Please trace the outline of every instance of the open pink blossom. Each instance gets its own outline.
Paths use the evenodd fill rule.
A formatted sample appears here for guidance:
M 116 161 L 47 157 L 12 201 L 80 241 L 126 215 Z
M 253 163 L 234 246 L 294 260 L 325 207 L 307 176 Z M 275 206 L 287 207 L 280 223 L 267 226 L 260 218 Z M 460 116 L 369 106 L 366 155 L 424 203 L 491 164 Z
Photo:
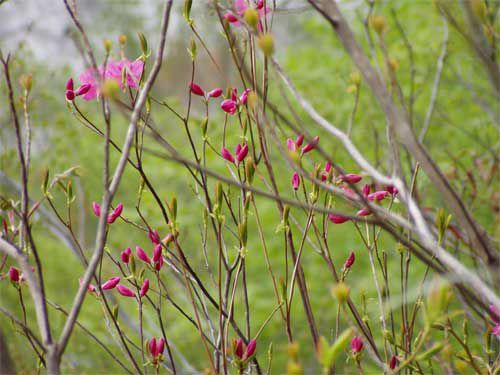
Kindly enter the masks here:
M 259 16 L 259 20 L 258 27 L 259 31 L 262 31 L 262 24 L 260 19 L 266 16 L 270 11 L 269 7 L 264 7 L 264 1 L 260 0 L 254 1 L 256 0 L 234 0 L 234 8 L 236 12 L 236 16 L 233 12 L 227 12 L 225 15 L 226 20 L 235 26 L 241 26 L 241 24 L 238 20 L 238 17 L 243 17 L 245 11 L 249 8 L 248 4 L 251 4 L 252 8 L 258 9 Z
M 134 88 L 138 88 L 144 66 L 144 62 L 140 60 L 131 61 L 125 58 L 119 61 L 109 60 L 106 67 L 105 78 L 108 79 L 112 79 L 118 82 L 123 89 L 123 80 L 122 78 L 124 74 L 126 78 L 125 84 L 129 87 Z

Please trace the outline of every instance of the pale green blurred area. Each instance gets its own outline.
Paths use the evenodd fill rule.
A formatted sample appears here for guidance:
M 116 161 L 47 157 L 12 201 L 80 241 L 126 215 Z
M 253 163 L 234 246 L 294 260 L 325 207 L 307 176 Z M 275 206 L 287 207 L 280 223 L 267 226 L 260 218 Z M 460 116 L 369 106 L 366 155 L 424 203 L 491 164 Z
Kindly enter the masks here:
M 0 47 L 4 54 L 13 53 L 12 71 L 16 84 L 21 73 L 33 72 L 34 84 L 30 104 L 33 132 L 33 154 L 30 175 L 31 198 L 40 200 L 42 172 L 48 167 L 52 176 L 79 165 L 82 176 L 74 180 L 78 196 L 71 210 L 88 257 L 91 253 L 97 221 L 91 213 L 91 202 L 102 199 L 102 140 L 75 120 L 66 106 L 63 89 L 68 76 L 77 77 L 84 65 L 72 38 L 73 29 L 61 1 L 11 1 L 0 4 Z M 488 81 L 473 54 L 456 32 L 450 29 L 449 56 L 444 69 L 436 109 L 425 143 L 445 173 L 456 176 L 452 183 L 467 203 L 473 200 L 464 171 L 475 170 L 475 178 L 480 178 L 474 163 L 476 159 L 491 160 L 491 151 L 498 152 L 498 134 L 491 119 L 478 103 L 483 100 L 492 108 L 497 108 Z M 353 65 L 326 23 L 299 1 L 277 1 L 281 9 L 274 19 L 277 57 L 305 97 L 329 120 L 346 130 L 354 103 L 354 94 L 348 92 Z M 442 41 L 442 21 L 431 1 L 405 1 L 378 2 L 374 12 L 385 17 L 390 26 L 386 36 L 390 55 L 399 61 L 397 75 L 406 96 L 410 91 L 410 64 L 407 51 L 394 22 L 392 11 L 396 13 L 413 47 L 415 58 L 415 128 L 420 129 L 429 103 L 433 78 Z M 109 38 L 114 42 L 114 55 L 118 57 L 118 34 L 127 34 L 126 56 L 133 60 L 141 53 L 135 32 L 143 31 L 155 53 L 162 3 L 158 1 L 80 1 L 78 6 L 98 59 L 103 57 L 102 39 Z M 206 271 L 201 242 L 203 206 L 194 195 L 194 181 L 184 167 L 145 154 L 145 168 L 162 199 L 169 200 L 174 194 L 178 197 L 181 240 L 191 264 L 216 295 L 216 291 Z M 75 255 L 37 217 L 33 228 L 42 257 L 49 299 L 69 310 L 84 270 Z M 191 75 L 191 64 L 187 49 L 192 35 L 181 15 L 182 2 L 174 0 L 175 10 L 168 34 L 167 53 L 154 93 L 156 98 L 167 101 L 182 113 L 186 110 L 187 88 Z M 223 70 L 219 73 L 199 44 L 195 80 L 205 88 L 241 86 L 214 11 L 205 0 L 194 3 L 192 16 L 200 33 Z M 376 339 L 381 337 L 373 280 L 365 252 L 354 228 L 347 224 L 329 229 L 329 243 L 335 263 L 340 268 L 350 251 L 355 250 L 357 260 L 348 279 L 354 301 L 359 303 L 366 294 L 366 312 Z M 255 223 L 255 218 L 250 216 L 248 255 L 246 259 L 251 313 L 251 331 L 254 335 L 277 305 Z M 353 140 L 371 160 L 380 160 L 380 168 L 388 173 L 384 116 L 367 87 L 362 84 L 359 108 L 353 125 Z M 302 259 L 314 312 L 321 335 L 331 339 L 338 307 L 328 291 L 333 281 L 322 258 L 307 244 Z M 199 372 L 209 366 L 196 329 L 166 303 L 163 316 L 179 367 Z M 122 373 L 121 369 L 77 327 L 63 358 L 63 373 Z M 262 367 L 268 367 L 268 345 L 273 344 L 272 373 L 285 373 L 287 361 L 285 327 L 276 314 L 259 337 L 257 353 Z M 2 76 L 0 88 L 0 171 L 17 182 L 19 169 Z M 278 277 L 284 275 L 283 234 L 275 231 L 280 222 L 275 203 L 257 198 L 272 264 Z M 300 297 L 297 292 L 292 311 L 295 339 L 300 343 L 300 358 L 306 374 L 320 371 L 306 324 Z M 492 234 L 498 226 L 498 204 L 494 196 L 498 179 L 486 189 L 479 179 L 471 208 L 479 222 Z M 79 317 L 80 322 L 99 336 L 120 358 L 125 359 L 116 342 L 116 333 L 106 325 L 100 305 L 89 295 Z M 24 338 L 4 315 L 0 315 L 0 324 L 19 372 L 33 373 L 37 363 Z M 153 115 L 159 131 L 186 157 L 191 157 L 182 123 L 164 108 L 153 104 Z M 108 249 L 115 258 L 127 246 L 141 245 L 150 252 L 152 247 L 146 235 L 133 230 L 122 221 L 111 226 Z M 304 125 L 310 132 L 321 136 L 321 144 L 341 166 L 354 173 L 360 172 L 338 142 L 327 136 L 292 102 Z M 124 215 L 131 220 L 140 221 L 135 208 L 140 179 L 136 172 L 128 167 L 115 201 L 125 203 Z M 399 298 L 400 256 L 392 239 L 383 233 L 378 248 L 387 253 L 397 322 L 400 317 Z M 270 145 L 279 187 L 283 195 L 293 197 L 290 186 L 291 172 L 274 143 Z M 343 1 L 342 5 L 364 47 L 368 50 L 361 19 L 367 11 L 361 1 Z M 174 298 L 192 315 L 192 309 L 184 287 L 168 268 L 163 268 L 163 277 Z M 150 193 L 146 192 L 140 208 L 152 226 L 165 234 L 167 229 Z M 0 283 L 0 305 L 20 316 L 16 291 L 4 278 Z M 423 173 L 419 182 L 419 192 L 424 206 L 436 209 L 443 205 Z M 208 136 L 220 148 L 223 116 L 217 106 L 212 105 Z M 115 107 L 112 117 L 112 137 L 121 144 L 127 124 L 126 117 Z M 194 98 L 191 129 L 197 144 L 201 144 L 200 123 L 204 115 L 198 98 Z M 271 74 L 271 99 L 289 115 L 275 75 Z M 98 102 L 83 103 L 79 106 L 91 118 L 103 126 Z M 410 283 L 413 295 L 423 275 L 424 266 L 413 260 Z M 208 166 L 229 177 L 225 164 L 212 151 L 208 153 Z M 154 313 L 146 309 L 146 337 L 159 335 Z M 135 322 L 139 312 L 134 304 L 116 296 L 121 308 Z M 242 327 L 245 321 L 241 289 L 236 296 L 235 317 Z M 49 316 L 56 334 L 63 327 L 64 316 L 52 308 Z M 228 128 L 230 146 L 240 141 L 238 126 L 234 121 Z M 355 373 L 355 367 L 342 356 L 337 365 L 348 373 Z M 226 239 L 231 258 L 236 256 L 236 240 L 229 233 Z M 207 249 L 211 262 L 216 260 L 215 240 L 210 237 Z M 125 332 L 136 342 L 140 341 L 135 330 L 122 320 Z M 57 190 L 54 196 L 59 209 L 65 211 L 65 197 Z M 291 211 L 302 227 L 307 217 L 299 210 Z M 103 278 L 114 276 L 114 269 L 104 262 Z M 19 198 L 3 185 L 0 193 L 9 199 Z M 314 155 L 304 165 L 311 170 L 314 162 L 324 162 Z M 368 372 L 377 371 L 367 359 L 364 363 Z M 37 333 L 34 317 L 28 324 Z M 474 89 L 467 89 L 461 79 L 471 84 Z M 479 348 L 484 344 L 477 340 L 472 346 Z M 118 154 L 112 153 L 112 164 L 118 159 Z M 233 189 L 233 203 L 237 202 L 237 192 Z M 33 317 L 32 304 L 28 302 L 29 314 Z M 255 185 L 265 190 L 265 185 L 259 181 Z M 454 159 L 462 168 L 456 172 Z M 148 140 L 152 148 L 159 149 L 152 141 Z M 292 136 L 288 129 L 283 136 Z

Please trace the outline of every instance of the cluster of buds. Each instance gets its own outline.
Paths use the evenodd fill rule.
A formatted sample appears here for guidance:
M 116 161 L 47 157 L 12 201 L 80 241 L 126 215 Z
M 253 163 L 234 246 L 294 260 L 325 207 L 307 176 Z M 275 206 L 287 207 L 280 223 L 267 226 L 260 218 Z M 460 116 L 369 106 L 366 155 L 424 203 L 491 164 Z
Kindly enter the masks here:
M 82 84 L 75 92 L 74 87 L 74 83 L 72 78 L 69 78 L 67 82 L 66 87 L 65 96 L 68 101 L 72 102 L 75 98 L 76 97 L 84 95 L 88 93 L 92 85 L 88 84 Z
M 191 93 L 195 95 L 200 96 L 207 100 L 210 98 L 217 98 L 221 96 L 223 92 L 224 91 L 220 88 L 215 88 L 207 92 L 199 85 L 193 82 L 191 82 L 189 86 L 190 90 Z
M 152 357 L 153 363 L 156 367 L 162 360 L 162 355 L 164 351 L 165 346 L 165 342 L 163 338 L 161 338 L 157 339 L 153 337 L 149 342 L 148 348 L 149 350 L 150 356 Z
M 239 144 L 238 144 L 235 149 L 235 155 L 236 157 L 233 156 L 230 151 L 223 147 L 221 150 L 221 156 L 226 160 L 234 164 L 239 165 L 239 163 L 243 161 L 248 154 L 249 149 L 248 148 L 248 144 L 244 144 L 243 146 Z
M 246 346 L 242 339 L 237 339 L 233 341 L 233 351 L 234 357 L 238 365 L 241 366 L 245 364 L 254 356 L 256 349 L 257 344 L 255 339 L 250 340 Z
M 252 90 L 248 89 L 245 89 L 242 94 L 238 98 L 238 91 L 235 87 L 231 91 L 230 98 L 224 100 L 221 104 L 221 109 L 228 114 L 233 115 L 237 112 L 238 107 L 241 105 L 246 105 L 248 100 L 248 96 Z
M 114 223 L 118 217 L 120 217 L 121 214 L 123 210 L 123 204 L 119 203 L 116 207 L 107 217 L 107 223 L 110 224 Z M 97 202 L 93 202 L 92 205 L 92 209 L 94 213 L 97 217 L 101 217 L 101 207 Z
M 163 260 L 162 251 L 163 251 L 162 244 L 158 244 L 154 247 L 151 259 L 147 254 L 140 246 L 136 246 L 136 254 L 138 258 L 144 262 L 153 266 L 156 271 L 160 271 L 164 263 L 164 258 Z
M 300 134 L 294 142 L 292 139 L 287 139 L 287 147 L 289 151 L 289 152 L 293 153 L 298 152 L 298 151 L 302 145 L 304 140 L 304 135 Z M 319 142 L 319 136 L 315 136 L 311 141 L 301 148 L 300 152 L 301 156 L 311 151 L 316 147 Z

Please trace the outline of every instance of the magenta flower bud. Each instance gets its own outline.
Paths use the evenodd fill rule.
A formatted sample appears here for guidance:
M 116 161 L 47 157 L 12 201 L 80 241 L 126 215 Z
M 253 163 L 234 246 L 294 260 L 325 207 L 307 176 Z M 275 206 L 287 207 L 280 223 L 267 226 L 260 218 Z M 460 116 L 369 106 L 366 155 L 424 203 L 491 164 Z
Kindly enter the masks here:
M 234 14 L 230 12 L 227 12 L 224 17 L 229 23 L 234 23 L 238 21 L 238 20 Z
M 129 247 L 120 253 L 121 258 L 124 263 L 128 263 L 130 260 L 130 256 L 131 258 L 132 251 L 130 247 Z
M 301 147 L 303 143 L 304 139 L 304 135 L 302 134 L 300 134 L 297 138 L 295 142 L 297 147 Z
M 252 91 L 249 89 L 245 89 L 243 93 L 241 95 L 239 99 L 242 104 L 244 105 L 246 104 L 248 99 L 248 94 Z
M 154 229 L 156 230 L 150 231 L 148 232 L 148 236 L 151 242 L 156 245 L 160 243 L 160 236 L 158 230 Z
M 296 151 L 296 143 L 291 139 L 287 139 L 287 147 L 289 151 L 294 152 Z
M 69 91 L 74 91 L 74 83 L 72 78 L 69 78 L 66 84 L 66 90 Z
M 258 0 L 256 6 L 257 9 L 259 10 L 263 8 L 264 6 L 264 0 Z
M 65 95 L 66 99 L 69 101 L 73 101 L 75 97 L 75 95 L 74 91 L 70 90 L 66 90 Z
M 351 253 L 347 259 L 346 260 L 344 264 L 344 269 L 348 269 L 354 264 L 355 260 L 355 254 L 356 253 L 352 252 Z
M 233 88 L 230 93 L 231 97 L 231 100 L 235 102 L 236 104 L 238 100 L 237 93 L 237 89 L 235 88 Z
M 82 84 L 78 89 L 75 94 L 77 96 L 84 95 L 90 90 L 92 86 L 89 84 Z
M 398 360 L 396 356 L 394 355 L 392 355 L 389 362 L 389 368 L 392 370 L 394 370 L 398 364 L 399 361 Z
M 147 254 L 146 253 L 141 247 L 137 246 L 136 247 L 136 253 L 137 257 L 146 263 L 151 263 L 151 261 Z
M 363 342 L 361 337 L 359 336 L 354 336 L 351 342 L 351 349 L 353 353 L 359 353 L 363 348 Z
M 241 339 L 237 339 L 235 340 L 234 349 L 234 354 L 238 359 L 242 359 L 244 351 L 243 342 Z
M 373 193 L 372 193 L 367 196 L 368 199 L 372 201 L 380 201 L 384 199 L 388 194 L 388 192 L 386 191 L 377 191 Z
M 148 279 L 145 279 L 142 286 L 140 290 L 140 297 L 144 297 L 147 293 L 148 292 L 150 283 Z
M 235 148 L 235 155 L 237 155 L 240 151 L 242 147 L 241 144 L 237 144 Z
M 386 187 L 386 191 L 390 194 L 393 195 L 393 196 L 398 194 L 398 190 L 395 186 L 391 185 L 389 185 Z
M 221 104 L 221 108 L 227 113 L 231 114 L 231 115 L 235 113 L 237 109 L 237 103 L 234 101 L 230 99 L 225 99 Z
M 161 255 L 157 262 L 154 263 L 154 267 L 156 271 L 160 271 L 164 263 L 163 257 Z
M 121 295 L 127 297 L 135 297 L 135 293 L 132 290 L 125 286 L 120 284 L 119 283 L 116 287 L 116 288 Z
M 9 270 L 9 277 L 12 282 L 19 282 L 19 270 L 15 267 L 10 267 Z
M 244 160 L 248 153 L 248 146 L 249 145 L 245 144 L 241 148 L 236 154 L 236 158 L 238 162 L 240 162 Z
M 350 173 L 350 174 L 343 175 L 339 176 L 341 180 L 341 181 L 351 183 L 353 184 L 358 182 L 362 180 L 362 176 L 355 174 Z
M 300 185 L 300 177 L 298 173 L 296 172 L 295 172 L 292 177 L 292 186 L 293 190 L 297 191 L 299 189 Z
M 371 215 L 371 212 L 366 208 L 364 208 L 357 211 L 357 215 L 360 216 L 367 216 Z
M 154 249 L 153 251 L 152 260 L 154 262 L 156 262 L 161 258 L 162 254 L 162 246 L 161 244 L 157 244 Z
M 110 224 L 114 223 L 118 217 L 120 217 L 121 214 L 123 210 L 123 204 L 121 203 L 119 203 L 116 208 L 112 211 L 112 213 L 108 215 L 107 222 Z
M 319 136 L 315 136 L 311 142 L 305 145 L 302 149 L 302 153 L 305 154 L 309 152 L 315 148 L 319 142 Z
M 100 205 L 96 202 L 93 202 L 92 205 L 92 209 L 95 215 L 95 216 L 100 217 L 101 213 L 101 209 Z
M 154 337 L 150 340 L 149 345 L 149 351 L 152 357 L 155 358 L 157 355 L 157 351 L 156 349 L 157 345 L 156 340 Z
M 337 224 L 341 224 L 346 222 L 350 220 L 349 218 L 343 215 L 337 214 L 330 214 L 329 213 L 328 218 L 332 223 Z
M 251 358 L 254 354 L 256 350 L 256 344 L 257 344 L 255 339 L 253 339 L 249 341 L 244 357 L 246 359 L 247 359 Z
M 208 93 L 208 95 L 209 97 L 216 98 L 220 97 L 223 92 L 223 89 L 221 88 L 216 88 L 212 90 Z
M 163 354 L 164 350 L 165 342 L 163 338 L 161 338 L 157 340 L 156 349 L 157 356 Z
M 332 167 L 331 163 L 328 160 L 325 165 L 325 172 L 328 173 L 331 171 Z
M 367 197 L 369 195 L 370 191 L 371 190 L 369 185 L 367 184 L 365 184 L 362 189 L 362 192 L 365 197 Z
M 190 88 L 191 93 L 192 93 L 199 96 L 205 96 L 205 93 L 203 89 L 198 85 L 193 82 L 191 82 L 189 86 Z
M 231 154 L 227 149 L 223 147 L 221 150 L 221 156 L 226 160 L 232 163 L 236 162 L 235 161 L 234 157 Z
M 103 284 L 102 283 L 101 287 L 103 290 L 108 290 L 113 289 L 116 287 L 120 280 L 120 277 L 113 277 L 111 278 Z

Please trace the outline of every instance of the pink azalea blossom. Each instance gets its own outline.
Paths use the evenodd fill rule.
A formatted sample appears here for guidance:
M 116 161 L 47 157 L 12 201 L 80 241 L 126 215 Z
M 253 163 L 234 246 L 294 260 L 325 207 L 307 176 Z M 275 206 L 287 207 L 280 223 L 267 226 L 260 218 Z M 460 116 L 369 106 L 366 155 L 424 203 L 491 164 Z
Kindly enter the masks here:
M 330 214 L 329 213 L 328 218 L 332 223 L 337 224 L 341 224 L 346 222 L 350 220 L 349 218 L 343 215 L 337 214 Z
M 259 31 L 262 31 L 262 24 L 260 19 L 266 16 L 266 14 L 270 11 L 269 7 L 264 7 L 264 1 L 260 0 L 255 1 L 251 0 L 247 2 L 247 0 L 234 0 L 234 8 L 236 12 L 236 15 L 231 12 L 226 13 L 225 16 L 228 22 L 232 23 L 235 26 L 241 26 L 241 24 L 238 20 L 237 15 L 242 18 L 248 7 L 248 3 L 252 4 L 254 8 L 258 9 L 259 17 L 259 23 L 258 25 Z
M 148 292 L 150 283 L 148 279 L 145 279 L 142 286 L 140 290 L 140 297 L 144 297 L 147 293 Z
M 221 103 L 221 107 L 225 112 L 230 114 L 232 115 L 236 113 L 237 109 L 237 102 L 231 99 L 226 99 Z
M 299 189 L 300 185 L 300 177 L 298 173 L 296 172 L 295 172 L 292 177 L 292 186 L 293 190 L 297 191 Z
M 344 264 L 344 269 L 348 269 L 354 264 L 355 260 L 355 254 L 356 253 L 352 252 L 351 253 L 347 259 L 346 260 Z
M 127 297 L 135 297 L 135 293 L 132 290 L 125 286 L 121 284 L 117 284 L 116 288 L 121 295 Z
M 235 161 L 234 157 L 232 155 L 227 149 L 223 147 L 221 150 L 221 156 L 226 160 L 232 163 L 236 162 Z
M 111 278 L 103 284 L 102 283 L 101 287 L 103 290 L 108 290 L 113 289 L 116 287 L 120 280 L 120 277 L 114 277 L 112 278 Z
M 362 176 L 355 174 L 350 173 L 348 174 L 339 176 L 339 177 L 341 180 L 341 181 L 353 184 L 358 182 L 361 181 L 362 177 Z
M 351 342 L 351 349 L 353 353 L 358 353 L 362 350 L 364 345 L 363 344 L 362 338 L 359 336 L 354 336 Z

